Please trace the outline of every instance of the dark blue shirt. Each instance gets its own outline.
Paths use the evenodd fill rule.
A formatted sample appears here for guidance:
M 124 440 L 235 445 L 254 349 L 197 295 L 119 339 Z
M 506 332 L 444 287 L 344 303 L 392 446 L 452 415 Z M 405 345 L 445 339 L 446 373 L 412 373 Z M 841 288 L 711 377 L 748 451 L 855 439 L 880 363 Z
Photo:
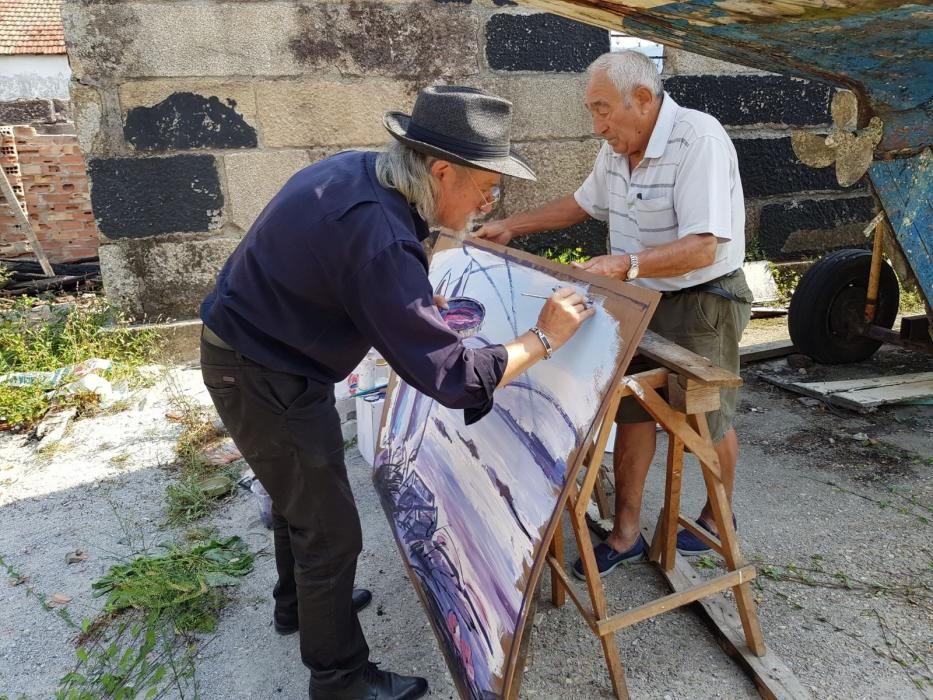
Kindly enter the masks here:
M 311 165 L 294 175 L 263 211 L 220 272 L 215 289 L 202 302 L 201 319 L 216 334 L 243 355 L 274 370 L 306 376 L 330 384 L 343 379 L 374 346 L 404 381 L 450 408 L 464 408 L 469 423 L 491 410 L 493 393 L 505 369 L 507 354 L 502 344 L 472 350 L 463 346 L 460 337 L 446 326 L 433 303 L 433 290 L 427 275 L 428 262 L 421 243 L 430 230 L 400 193 L 382 187 L 375 178 L 375 153 L 345 152 Z

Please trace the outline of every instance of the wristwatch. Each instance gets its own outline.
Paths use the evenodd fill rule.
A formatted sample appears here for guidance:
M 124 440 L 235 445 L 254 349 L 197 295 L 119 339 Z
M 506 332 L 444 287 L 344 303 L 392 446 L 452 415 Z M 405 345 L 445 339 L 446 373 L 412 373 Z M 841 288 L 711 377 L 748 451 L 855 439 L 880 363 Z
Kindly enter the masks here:
M 628 270 L 626 276 L 626 280 L 630 281 L 637 278 L 639 274 L 639 261 L 637 255 L 629 254 L 630 262 L 630 266 Z

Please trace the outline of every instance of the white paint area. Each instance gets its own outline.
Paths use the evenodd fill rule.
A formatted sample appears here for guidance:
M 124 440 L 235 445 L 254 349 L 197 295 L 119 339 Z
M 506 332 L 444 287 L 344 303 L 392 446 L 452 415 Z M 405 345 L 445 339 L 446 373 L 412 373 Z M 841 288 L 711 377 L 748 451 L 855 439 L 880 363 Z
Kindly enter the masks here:
M 69 85 L 71 74 L 70 66 L 65 55 L 0 55 L 0 101 L 10 101 L 20 99 L 69 99 Z

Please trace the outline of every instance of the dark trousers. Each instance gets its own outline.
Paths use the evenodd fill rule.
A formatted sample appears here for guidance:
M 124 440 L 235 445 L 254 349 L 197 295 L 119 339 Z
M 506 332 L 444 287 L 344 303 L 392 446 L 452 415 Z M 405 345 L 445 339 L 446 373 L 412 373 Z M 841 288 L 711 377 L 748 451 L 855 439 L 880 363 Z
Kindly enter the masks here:
M 338 690 L 353 681 L 367 664 L 369 651 L 351 601 L 358 555 L 362 547 L 361 525 L 345 468 L 342 436 L 332 385 L 315 382 L 305 377 L 274 371 L 249 360 L 239 353 L 201 341 L 201 374 L 216 408 L 234 442 L 272 498 L 275 552 L 278 581 L 274 589 L 275 613 L 278 620 L 299 620 L 301 660 L 311 671 L 311 690 Z

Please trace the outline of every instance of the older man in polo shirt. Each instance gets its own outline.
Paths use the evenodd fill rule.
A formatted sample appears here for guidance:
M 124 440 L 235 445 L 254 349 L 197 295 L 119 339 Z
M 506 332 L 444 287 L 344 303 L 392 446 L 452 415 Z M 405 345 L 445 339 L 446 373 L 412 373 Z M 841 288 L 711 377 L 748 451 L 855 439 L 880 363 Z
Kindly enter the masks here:
M 309 696 L 315 700 L 409 700 L 427 692 L 426 680 L 382 671 L 373 664 L 356 613 L 372 596 L 353 587 L 357 558 L 362 546 L 360 522 L 346 473 L 342 435 L 334 398 L 334 383 L 344 378 L 374 345 L 404 381 L 450 408 L 463 408 L 467 424 L 480 419 L 493 408 L 493 392 L 563 345 L 592 313 L 581 295 L 567 288 L 557 292 L 544 304 L 536 326 L 506 344 L 470 350 L 444 322 L 435 306 L 422 243 L 431 225 L 462 233 L 473 217 L 492 208 L 503 174 L 534 180 L 532 168 L 510 148 L 511 103 L 471 88 L 437 87 L 420 91 L 412 115 L 388 112 L 383 123 L 396 141 L 385 152 L 343 152 L 296 173 L 264 210 L 220 272 L 216 287 L 200 307 L 204 326 L 201 347 L 203 380 L 227 429 L 272 498 L 277 583 L 274 590 L 274 629 L 281 634 L 299 633 L 302 662 L 311 670 Z
M 731 371 L 739 370 L 738 342 L 749 319 L 752 297 L 743 277 L 745 211 L 736 152 L 722 125 L 710 115 L 680 106 L 665 92 L 654 64 L 640 53 L 629 51 L 601 56 L 590 67 L 585 100 L 592 117 L 594 133 L 604 140 L 591 173 L 576 193 L 553 201 L 537 209 L 484 225 L 477 236 L 505 244 L 518 236 L 570 226 L 591 217 L 609 223 L 611 254 L 597 257 L 582 265 L 584 269 L 658 290 L 664 294 L 649 328 Z M 621 563 L 644 558 L 648 548 L 640 533 L 640 512 L 645 479 L 656 448 L 655 423 L 631 398 L 620 407 L 615 447 L 616 511 L 613 533 L 594 549 L 601 574 L 608 573 Z M 720 410 L 707 415 L 726 490 L 731 504 L 738 447 L 733 422 L 737 394 L 735 389 L 723 389 Z M 678 550 L 688 555 L 709 551 L 707 545 L 684 529 L 678 535 Z M 708 501 L 696 522 L 707 531 L 718 534 Z M 578 560 L 573 571 L 582 577 L 582 566 Z

